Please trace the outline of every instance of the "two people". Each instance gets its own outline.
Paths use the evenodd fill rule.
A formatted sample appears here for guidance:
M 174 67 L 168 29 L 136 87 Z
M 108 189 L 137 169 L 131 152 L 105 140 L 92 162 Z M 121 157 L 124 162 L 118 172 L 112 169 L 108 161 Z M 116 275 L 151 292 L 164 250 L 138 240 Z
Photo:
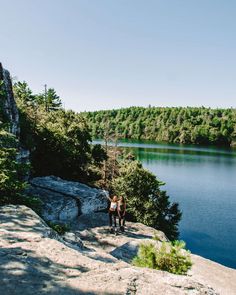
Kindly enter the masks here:
M 126 205 L 126 203 L 124 198 L 122 195 L 119 199 L 117 198 L 119 197 L 115 196 L 111 198 L 109 196 L 108 198 L 110 202 L 109 211 L 108 210 L 109 215 L 109 219 L 110 229 L 113 230 L 113 226 L 115 229 L 117 225 L 116 222 L 116 218 L 118 214 L 119 220 L 119 225 L 120 229 L 123 233 L 124 229 L 125 223 Z

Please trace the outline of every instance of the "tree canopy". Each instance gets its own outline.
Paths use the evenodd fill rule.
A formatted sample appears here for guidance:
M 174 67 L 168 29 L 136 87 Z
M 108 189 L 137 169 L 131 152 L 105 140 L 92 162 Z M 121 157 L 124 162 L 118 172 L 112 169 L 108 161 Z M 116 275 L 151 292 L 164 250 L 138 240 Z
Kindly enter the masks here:
M 86 119 L 94 138 L 102 138 L 108 128 L 110 133 L 120 138 L 143 139 L 175 143 L 192 144 L 205 144 L 224 145 L 229 146 L 231 143 L 236 142 L 236 109 L 214 109 L 202 107 L 172 107 L 174 108 L 150 107 L 146 108 L 142 107 L 132 107 L 121 109 L 104 111 L 86 112 L 82 114 Z
M 20 140 L 22 145 L 31 151 L 32 176 L 55 175 L 67 179 L 75 180 L 84 182 L 93 180 L 99 178 L 99 169 L 96 169 L 104 159 L 105 154 L 101 146 L 91 147 L 91 136 L 88 127 L 84 118 L 73 111 L 67 111 L 62 108 L 61 100 L 53 88 L 49 88 L 45 94 L 33 94 L 26 82 L 18 82 L 14 84 L 13 89 L 20 113 L 20 123 L 21 129 Z
M 169 239 L 174 240 L 178 237 L 178 223 L 182 217 L 177 203 L 170 203 L 169 198 L 165 191 L 161 190 L 160 186 L 164 184 L 156 178 L 156 176 L 149 171 L 143 168 L 142 164 L 135 160 L 129 160 L 127 159 L 120 162 L 120 168 L 118 174 L 118 176 L 113 179 L 113 189 L 116 194 L 125 196 L 127 203 L 127 211 L 133 220 L 155 228 L 164 231 Z

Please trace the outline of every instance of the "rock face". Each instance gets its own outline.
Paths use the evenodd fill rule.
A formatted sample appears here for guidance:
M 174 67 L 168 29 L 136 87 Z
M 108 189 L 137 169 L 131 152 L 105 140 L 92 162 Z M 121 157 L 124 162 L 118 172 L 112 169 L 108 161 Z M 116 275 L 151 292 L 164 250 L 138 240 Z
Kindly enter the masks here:
M 57 222 L 56 221 L 70 222 L 77 218 L 81 214 L 86 214 L 102 210 L 107 207 L 107 200 L 106 196 L 107 192 L 99 189 L 92 188 L 86 185 L 76 182 L 69 181 L 63 180 L 57 177 L 51 176 L 45 177 L 39 177 L 35 178 L 30 181 L 30 186 L 27 190 L 27 194 L 37 196 L 43 201 L 43 216 L 45 220 Z
M 154 235 L 158 236 L 160 240 L 166 240 L 163 233 L 140 224 L 127 223 L 127 230 L 125 234 L 116 236 L 108 234 L 106 214 L 100 213 L 81 215 L 78 222 L 74 223 L 71 229 L 75 235 L 69 234 L 67 238 L 75 241 L 75 236 L 80 236 L 84 244 L 84 248 L 76 250 L 64 244 L 53 231 L 48 228 L 42 219 L 25 206 L 5 206 L 0 208 L 0 275 L 1 279 L 0 294 L 9 295 L 55 294 L 59 295 L 90 294 L 116 294 L 134 294 L 141 295 L 146 294 L 175 295 L 184 294 L 233 295 L 236 291 L 236 271 L 211 262 L 198 256 L 193 256 L 195 264 L 190 274 L 186 276 L 180 276 L 161 271 L 134 267 L 126 262 L 126 255 L 122 255 L 122 245 L 128 245 L 131 250 L 135 248 L 137 244 L 146 239 L 148 240 Z M 119 249 L 118 258 L 113 254 Z
M 0 81 L 3 81 L 3 86 L 4 95 L 1 97 L 0 95 L 1 102 L 0 100 L 0 104 L 3 108 L 3 111 L 6 116 L 11 124 L 9 132 L 14 134 L 14 135 L 18 136 L 20 131 L 19 126 L 19 115 L 17 107 L 15 101 L 12 89 L 12 84 L 10 74 L 7 70 L 3 68 L 1 62 L 0 65 Z

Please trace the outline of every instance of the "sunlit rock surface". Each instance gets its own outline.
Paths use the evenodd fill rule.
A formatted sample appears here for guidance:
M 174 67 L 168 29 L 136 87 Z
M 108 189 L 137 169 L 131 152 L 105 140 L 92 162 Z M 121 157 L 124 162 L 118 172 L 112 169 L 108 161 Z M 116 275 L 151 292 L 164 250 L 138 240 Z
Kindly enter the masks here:
M 73 224 L 70 230 L 82 239 L 84 247 L 77 250 L 64 244 L 52 230 L 48 228 L 44 221 L 31 210 L 24 206 L 5 206 L 0 208 L 0 275 L 1 279 L 0 294 L 8 295 L 25 294 L 57 294 L 61 295 L 80 294 L 171 294 L 214 294 L 233 295 L 236 291 L 236 271 L 197 256 L 191 256 L 195 263 L 193 268 L 188 276 L 179 276 L 160 271 L 134 267 L 119 255 L 119 259 L 113 255 L 116 250 L 122 251 L 122 245 L 139 243 L 145 239 L 150 240 L 155 234 L 160 240 L 165 240 L 165 235 L 161 232 L 137 223 L 127 223 L 127 230 L 125 234 L 116 236 L 109 234 L 106 214 L 98 213 L 87 215 L 81 215 L 78 222 Z M 72 238 L 75 242 L 74 236 L 69 234 L 68 239 Z
M 27 190 L 27 194 L 37 196 L 43 201 L 43 216 L 46 220 L 53 221 L 61 221 L 70 222 L 77 218 L 80 214 L 86 214 L 106 209 L 107 205 L 107 200 L 106 196 L 107 192 L 100 189 L 92 188 L 84 184 L 78 182 L 68 181 L 62 179 L 58 177 L 50 176 L 45 177 L 39 177 L 35 178 L 30 181 L 30 186 Z

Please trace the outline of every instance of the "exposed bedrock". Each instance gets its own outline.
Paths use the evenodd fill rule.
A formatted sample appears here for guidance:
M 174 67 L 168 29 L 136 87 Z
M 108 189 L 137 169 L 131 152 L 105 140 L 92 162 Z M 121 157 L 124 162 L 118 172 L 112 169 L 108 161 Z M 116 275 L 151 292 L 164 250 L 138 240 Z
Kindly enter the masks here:
M 12 87 L 12 83 L 10 74 L 7 70 L 3 68 L 1 62 L 0 65 L 0 81 L 3 81 L 3 86 L 2 84 L 1 88 L 3 92 L 1 96 L 0 97 L 0 106 L 2 109 L 10 124 L 10 128 L 9 132 L 17 136 L 18 136 L 20 131 L 19 124 L 19 114 L 16 103 L 14 97 Z
M 68 181 L 62 179 L 58 177 L 50 176 L 44 177 L 37 177 L 31 180 L 29 188 L 27 190 L 27 194 L 39 197 L 43 203 L 43 210 L 42 215 L 44 219 L 50 221 L 55 221 L 70 222 L 76 219 L 79 215 L 83 214 L 87 214 L 100 211 L 106 209 L 107 205 L 106 191 L 100 189 L 92 188 L 84 184 L 78 182 Z
M 189 294 L 202 295 L 234 295 L 236 290 L 236 271 L 212 262 L 201 257 L 193 255 L 192 257 L 194 264 L 193 268 L 187 276 L 174 275 L 167 272 L 145 268 L 137 268 L 128 263 L 127 251 L 131 251 L 134 255 L 136 251 L 136 245 L 146 240 L 151 240 L 154 235 L 159 237 L 160 242 L 165 240 L 165 235 L 159 231 L 138 223 L 127 222 L 127 230 L 125 234 L 115 236 L 110 234 L 106 225 L 107 217 L 104 213 L 84 214 L 79 217 L 79 221 L 71 229 L 75 233 L 68 233 L 63 239 L 51 230 L 40 217 L 27 207 L 11 205 L 0 207 L 0 275 L 1 279 L 0 294 L 9 295 L 16 295 L 49 294 L 53 295 L 92 294 L 96 295 L 109 294 L 123 295 L 132 294 L 141 295 L 145 294 L 152 295 L 156 294 L 165 295 L 185 295 Z M 81 245 L 80 235 L 85 247 L 71 247 L 71 242 Z

